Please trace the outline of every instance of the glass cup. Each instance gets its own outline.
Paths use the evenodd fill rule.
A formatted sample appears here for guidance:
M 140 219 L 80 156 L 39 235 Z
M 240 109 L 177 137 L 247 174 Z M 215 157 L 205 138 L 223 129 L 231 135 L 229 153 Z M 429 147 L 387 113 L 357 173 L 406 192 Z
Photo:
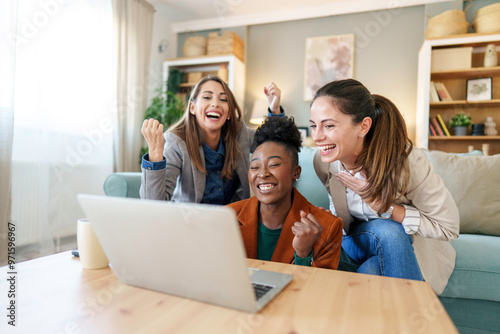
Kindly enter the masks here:
M 83 269 L 101 269 L 106 267 L 109 265 L 109 261 L 106 256 L 95 234 L 91 224 L 88 219 L 79 219 L 77 223 L 77 240 L 79 255 L 82 265 Z

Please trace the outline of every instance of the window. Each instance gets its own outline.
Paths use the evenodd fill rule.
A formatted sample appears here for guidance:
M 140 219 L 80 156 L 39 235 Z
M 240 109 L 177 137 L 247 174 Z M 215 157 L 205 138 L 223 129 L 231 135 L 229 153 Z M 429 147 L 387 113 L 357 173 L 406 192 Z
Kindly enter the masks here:
M 17 2 L 17 30 L 8 35 L 15 48 L 14 97 L 14 133 L 12 157 L 12 222 L 16 224 L 17 238 L 17 261 L 28 259 L 76 247 L 76 233 L 77 219 L 82 218 L 83 214 L 75 198 L 78 193 L 102 193 L 102 185 L 105 179 L 112 171 L 113 158 L 112 147 L 112 130 L 115 111 L 115 75 L 113 57 L 113 17 L 111 1 L 97 0 L 47 1 L 23 0 Z

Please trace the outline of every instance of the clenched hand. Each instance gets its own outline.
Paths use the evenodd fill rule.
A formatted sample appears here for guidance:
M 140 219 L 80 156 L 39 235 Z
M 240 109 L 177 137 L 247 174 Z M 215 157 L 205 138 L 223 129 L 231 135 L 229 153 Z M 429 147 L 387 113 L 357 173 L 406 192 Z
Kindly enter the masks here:
M 159 121 L 152 119 L 146 119 L 143 123 L 142 127 L 141 132 L 145 139 L 148 145 L 149 151 L 149 161 L 153 162 L 162 161 L 163 159 L 163 153 L 165 141 L 163 132 L 164 128 L 163 124 L 160 124 Z
M 323 230 L 322 226 L 315 217 L 311 213 L 307 214 L 302 210 L 300 211 L 301 221 L 299 222 L 295 222 L 294 226 L 292 226 L 292 231 L 295 236 L 292 243 L 294 249 L 297 256 L 303 258 L 308 256 L 311 252 L 315 243 L 319 237 Z

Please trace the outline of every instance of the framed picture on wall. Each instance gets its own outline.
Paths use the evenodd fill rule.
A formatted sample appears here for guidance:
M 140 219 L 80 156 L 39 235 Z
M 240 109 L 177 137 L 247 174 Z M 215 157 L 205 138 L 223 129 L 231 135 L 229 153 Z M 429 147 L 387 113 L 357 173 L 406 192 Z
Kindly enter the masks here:
M 340 35 L 308 38 L 306 39 L 305 54 L 304 83 L 304 101 L 311 101 L 314 95 L 319 88 L 330 81 L 351 78 L 353 77 L 354 45 L 354 34 Z
M 302 144 L 303 146 L 308 135 L 308 128 L 306 127 L 298 127 L 299 133 L 300 131 L 302 142 Z
M 480 78 L 478 79 L 467 79 L 466 101 L 477 101 L 492 100 L 492 78 Z

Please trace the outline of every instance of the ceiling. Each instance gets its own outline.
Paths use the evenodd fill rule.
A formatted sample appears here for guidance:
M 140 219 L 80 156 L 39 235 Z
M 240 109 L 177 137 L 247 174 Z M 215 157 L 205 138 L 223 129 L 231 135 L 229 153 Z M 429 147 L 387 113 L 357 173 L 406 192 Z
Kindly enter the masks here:
M 163 16 L 171 22 L 176 32 L 195 30 L 200 30 L 277 22 L 343 14 L 359 12 L 380 10 L 419 5 L 434 2 L 442 2 L 448 0 L 306 0 L 184 0 L 148 0 Z
M 299 10 L 304 8 L 311 7 L 330 5 L 337 2 L 343 2 L 346 0 L 310 0 L 306 1 L 302 0 L 186 0 L 182 1 L 176 0 L 150 0 L 151 3 L 164 6 L 176 13 L 175 17 L 173 18 L 175 22 L 190 20 L 222 19 L 226 16 L 233 16 L 259 14 L 292 9 Z M 356 2 L 356 0 L 350 0 L 349 2 Z

